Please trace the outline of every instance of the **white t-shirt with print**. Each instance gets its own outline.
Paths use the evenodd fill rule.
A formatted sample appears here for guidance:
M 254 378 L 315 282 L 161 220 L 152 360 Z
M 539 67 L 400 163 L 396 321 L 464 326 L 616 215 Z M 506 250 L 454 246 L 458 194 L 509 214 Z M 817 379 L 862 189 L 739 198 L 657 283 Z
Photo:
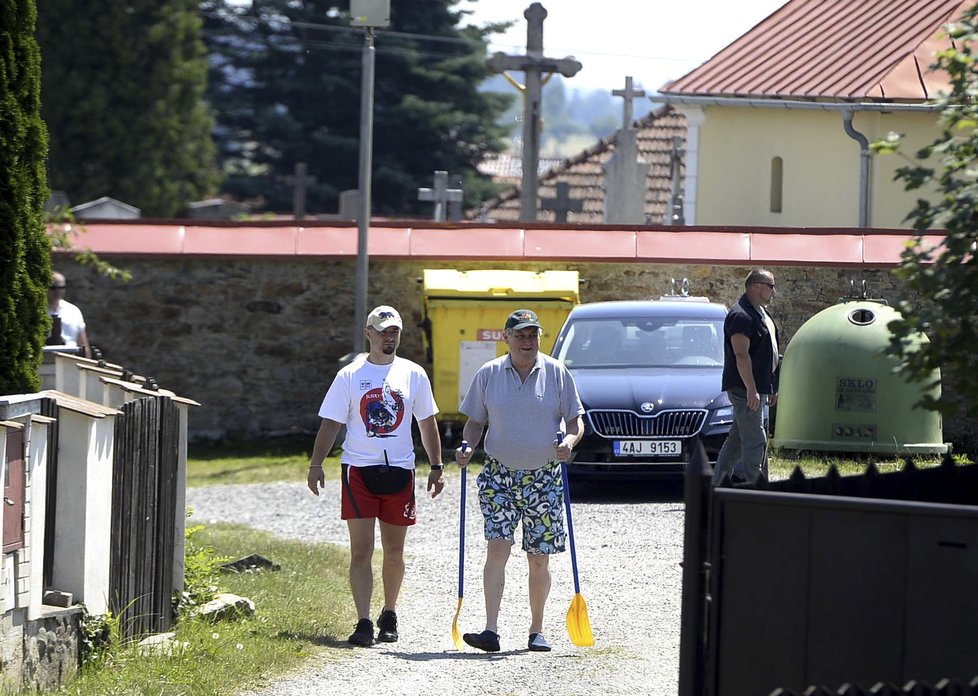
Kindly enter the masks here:
M 79 335 L 86 325 L 81 311 L 77 306 L 63 299 L 58 301 L 60 302 L 56 311 L 48 310 L 49 315 L 59 317 L 61 321 L 61 335 L 63 344 L 70 347 L 76 347 Z
M 341 462 L 353 466 L 385 464 L 385 451 L 390 465 L 410 469 L 415 467 L 414 446 L 411 429 L 411 418 L 422 420 L 438 413 L 428 376 L 418 364 L 397 356 L 392 363 L 385 365 L 372 364 L 363 355 L 340 370 L 327 391 L 318 416 L 345 424 L 347 428 Z

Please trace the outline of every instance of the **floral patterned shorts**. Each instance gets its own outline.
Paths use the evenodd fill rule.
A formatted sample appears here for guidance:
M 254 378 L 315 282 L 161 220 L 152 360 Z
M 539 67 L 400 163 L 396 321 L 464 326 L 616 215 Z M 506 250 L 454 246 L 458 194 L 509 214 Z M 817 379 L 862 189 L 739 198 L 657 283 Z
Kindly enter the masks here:
M 508 469 L 491 457 L 487 457 L 486 462 L 478 477 L 479 501 L 484 520 L 485 539 L 505 539 L 514 542 L 517 523 L 522 523 L 523 530 L 522 549 L 529 554 L 551 554 L 565 551 L 566 536 L 563 518 L 563 485 L 558 462 L 552 462 L 539 469 Z

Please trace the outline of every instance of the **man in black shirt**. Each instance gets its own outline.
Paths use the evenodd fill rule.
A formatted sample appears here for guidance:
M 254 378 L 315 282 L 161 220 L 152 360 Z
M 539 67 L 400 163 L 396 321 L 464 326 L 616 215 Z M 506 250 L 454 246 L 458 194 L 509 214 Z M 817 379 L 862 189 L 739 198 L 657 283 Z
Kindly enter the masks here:
M 772 406 L 776 403 L 779 359 L 777 330 L 772 318 L 765 308 L 775 296 L 775 281 L 772 272 L 762 269 L 753 269 L 745 281 L 745 292 L 730 309 L 724 323 L 724 362 L 722 385 L 733 405 L 734 419 L 730 432 L 718 456 L 712 482 L 717 483 L 726 475 L 732 475 L 739 461 L 746 481 L 753 483 L 766 474 L 767 437 L 763 421 L 764 405 Z

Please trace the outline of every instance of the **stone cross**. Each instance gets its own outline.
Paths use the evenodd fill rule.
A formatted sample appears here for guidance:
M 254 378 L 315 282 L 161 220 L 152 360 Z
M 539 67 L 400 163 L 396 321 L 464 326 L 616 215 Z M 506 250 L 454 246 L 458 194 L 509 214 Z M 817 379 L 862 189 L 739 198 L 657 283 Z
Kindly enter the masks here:
M 307 165 L 303 162 L 296 162 L 294 170 L 294 175 L 286 179 L 293 184 L 293 214 L 295 219 L 301 219 L 305 217 L 306 211 L 306 186 L 316 182 L 316 176 L 307 176 Z
M 626 76 L 624 89 L 616 89 L 612 90 L 612 95 L 623 97 L 624 102 L 623 113 L 623 128 L 633 128 L 633 99 L 643 97 L 647 94 L 643 89 L 633 89 L 633 80 L 632 76 Z
M 583 208 L 583 202 L 580 200 L 575 200 L 570 197 L 568 182 L 564 181 L 556 182 L 556 198 L 541 198 L 541 208 L 554 211 L 555 215 L 555 222 L 562 223 L 567 223 L 567 212 L 580 212 Z
M 447 202 L 461 202 L 463 193 L 461 189 L 448 189 L 448 171 L 434 171 L 433 188 L 418 188 L 418 200 L 435 202 L 433 220 L 437 222 L 445 221 L 446 206 Z
M 524 56 L 512 56 L 497 52 L 488 59 L 488 65 L 491 71 L 501 73 L 509 70 L 524 71 L 526 84 L 522 88 L 524 104 L 523 116 L 522 177 L 520 193 L 520 221 L 532 221 L 537 218 L 538 172 L 543 75 L 557 73 L 569 78 L 575 75 L 583 65 L 571 56 L 561 59 L 546 58 L 543 54 L 543 22 L 548 13 L 539 2 L 533 2 L 524 13 L 527 23 L 527 50 Z

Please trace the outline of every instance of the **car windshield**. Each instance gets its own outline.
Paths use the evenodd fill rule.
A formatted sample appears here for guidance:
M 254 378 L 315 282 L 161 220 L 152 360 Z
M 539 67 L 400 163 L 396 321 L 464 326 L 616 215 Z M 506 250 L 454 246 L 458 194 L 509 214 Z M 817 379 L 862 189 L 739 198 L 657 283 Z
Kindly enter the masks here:
M 680 366 L 721 367 L 723 363 L 723 319 L 714 319 L 674 317 L 659 318 L 606 318 L 573 321 L 567 328 L 555 357 L 569 367 L 665 367 Z

